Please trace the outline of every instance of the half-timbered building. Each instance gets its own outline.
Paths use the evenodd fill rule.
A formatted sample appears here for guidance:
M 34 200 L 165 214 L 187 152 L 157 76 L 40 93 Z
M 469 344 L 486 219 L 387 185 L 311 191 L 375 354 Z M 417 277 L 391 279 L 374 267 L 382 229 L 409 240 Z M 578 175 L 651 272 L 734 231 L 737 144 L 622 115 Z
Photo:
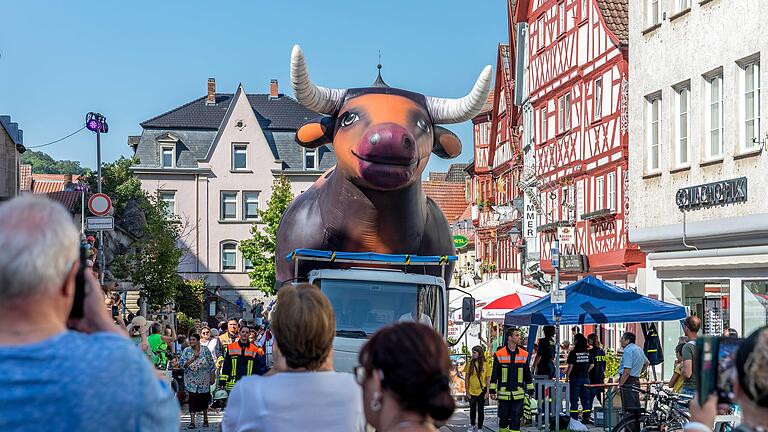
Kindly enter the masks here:
M 537 245 L 543 271 L 552 273 L 551 248 L 559 227 L 571 227 L 575 233 L 574 245 L 561 245 L 561 281 L 575 280 L 586 272 L 622 286 L 634 286 L 637 269 L 645 264 L 643 254 L 629 242 L 626 222 L 628 205 L 627 185 L 628 141 L 627 103 L 628 87 L 628 0 L 519 0 L 513 19 L 527 24 L 525 84 L 531 113 L 532 169 L 537 181 L 539 215 Z

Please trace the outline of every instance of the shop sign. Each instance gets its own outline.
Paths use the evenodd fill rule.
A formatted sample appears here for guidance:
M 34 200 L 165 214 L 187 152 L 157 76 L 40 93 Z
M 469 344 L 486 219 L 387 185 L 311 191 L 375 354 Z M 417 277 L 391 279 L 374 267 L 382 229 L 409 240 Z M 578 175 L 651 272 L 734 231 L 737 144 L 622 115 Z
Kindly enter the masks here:
M 524 199 L 523 224 L 523 237 L 527 239 L 535 239 L 537 236 L 537 215 L 535 203 L 529 198 L 528 194 L 524 194 Z
M 567 227 L 557 227 L 557 235 L 560 245 L 575 245 L 575 228 L 566 226 Z
M 729 204 L 747 201 L 747 177 L 742 177 L 736 179 L 724 180 L 716 182 L 684 188 L 678 190 L 675 197 L 677 206 L 682 210 L 703 208 L 712 206 Z
M 583 273 L 588 271 L 588 259 L 586 255 L 582 254 L 570 254 L 566 255 L 560 255 L 560 267 L 561 271 L 566 272 L 578 272 Z
M 454 246 L 458 249 L 460 249 L 464 247 L 468 244 L 468 238 L 462 235 L 455 235 L 453 236 L 453 240 Z

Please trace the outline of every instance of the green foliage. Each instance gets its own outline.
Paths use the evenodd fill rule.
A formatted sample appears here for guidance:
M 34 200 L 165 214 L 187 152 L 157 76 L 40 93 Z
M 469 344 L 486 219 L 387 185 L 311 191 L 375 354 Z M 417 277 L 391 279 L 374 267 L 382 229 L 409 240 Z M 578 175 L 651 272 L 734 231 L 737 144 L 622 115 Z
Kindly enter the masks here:
M 148 302 L 153 305 L 164 305 L 174 299 L 181 284 L 180 279 L 176 271 L 183 251 L 177 246 L 181 233 L 181 227 L 177 220 L 167 217 L 165 204 L 157 195 L 145 197 L 140 203 L 140 208 L 144 211 L 146 222 L 144 229 L 144 235 L 135 243 L 133 248 L 125 258 L 124 264 L 132 282 L 137 285 Z
M 58 161 L 42 151 L 28 150 L 21 155 L 21 164 L 32 164 L 33 173 L 64 174 L 71 174 L 82 175 L 90 172 L 90 168 L 81 167 L 79 161 L 65 160 Z
M 181 334 L 188 335 L 190 331 L 194 328 L 194 319 L 188 316 L 183 312 L 177 312 L 176 315 L 177 328 L 176 330 L 177 334 Z
M 201 279 L 193 279 L 191 280 L 184 280 L 179 284 L 175 299 L 176 310 L 188 317 L 195 319 L 202 319 L 205 299 L 205 294 L 207 285 L 205 280 Z
M 130 199 L 141 199 L 147 197 L 141 188 L 140 180 L 133 175 L 130 170 L 131 166 L 139 162 L 138 158 L 128 158 L 121 156 L 118 160 L 112 163 L 103 164 L 102 169 L 102 184 L 103 192 L 110 196 L 115 207 L 115 211 L 120 215 L 124 210 L 126 205 Z M 89 185 L 91 192 L 97 192 L 97 172 L 88 172 L 83 178 Z
M 620 356 L 612 350 L 608 349 L 606 352 L 606 367 L 605 374 L 606 378 L 611 378 L 616 377 L 618 373 L 618 369 L 620 361 Z
M 145 224 L 142 237 L 135 242 L 128 253 L 117 257 L 110 267 L 115 277 L 133 282 L 140 290 L 142 295 L 151 305 L 162 306 L 177 298 L 180 288 L 186 284 L 177 274 L 177 268 L 183 251 L 177 246 L 181 235 L 181 226 L 178 220 L 167 215 L 165 203 L 156 195 L 150 195 L 142 190 L 140 181 L 131 174 L 130 167 L 138 162 L 138 158 L 128 158 L 122 157 L 115 162 L 102 165 L 102 182 L 103 192 L 111 196 L 118 218 L 124 211 L 127 203 L 131 200 L 136 200 L 145 217 Z M 95 172 L 83 177 L 93 191 L 97 191 L 97 180 Z
M 258 215 L 261 222 L 264 226 L 263 231 L 259 229 L 259 224 L 254 223 L 250 230 L 253 237 L 242 241 L 238 246 L 244 257 L 253 263 L 253 270 L 249 273 L 250 285 L 268 294 L 274 294 L 275 276 L 275 261 L 274 256 L 276 249 L 276 238 L 280 220 L 293 198 L 289 181 L 284 177 L 280 177 L 273 182 L 271 197 L 265 210 L 260 210 Z

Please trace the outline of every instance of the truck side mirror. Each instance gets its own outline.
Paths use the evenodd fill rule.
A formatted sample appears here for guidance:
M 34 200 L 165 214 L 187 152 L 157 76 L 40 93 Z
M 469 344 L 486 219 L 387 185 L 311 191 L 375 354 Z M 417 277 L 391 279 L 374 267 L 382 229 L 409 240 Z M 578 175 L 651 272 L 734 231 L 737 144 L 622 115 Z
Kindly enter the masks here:
M 462 304 L 462 321 L 466 323 L 475 321 L 475 299 L 472 297 L 464 297 Z

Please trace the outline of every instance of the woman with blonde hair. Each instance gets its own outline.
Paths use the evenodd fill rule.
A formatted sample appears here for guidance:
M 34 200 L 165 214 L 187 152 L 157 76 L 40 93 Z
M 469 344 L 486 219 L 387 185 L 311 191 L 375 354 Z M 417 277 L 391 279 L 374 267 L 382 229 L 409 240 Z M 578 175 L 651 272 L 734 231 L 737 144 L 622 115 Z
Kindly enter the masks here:
M 470 425 L 469 432 L 474 432 L 483 429 L 484 417 L 484 408 L 487 392 L 490 381 L 490 369 L 486 363 L 485 356 L 485 352 L 482 346 L 478 345 L 471 348 L 472 356 L 466 377 L 466 391 L 470 406 Z
M 273 349 L 276 358 L 274 370 L 265 376 L 250 376 L 242 378 L 232 390 L 222 424 L 223 432 L 266 431 L 275 432 L 308 430 L 323 431 L 364 431 L 365 423 L 361 407 L 361 393 L 352 375 L 347 373 L 338 373 L 333 370 L 332 346 L 336 331 L 336 322 L 334 312 L 328 299 L 315 285 L 305 284 L 285 284 L 278 291 L 277 304 L 272 313 L 271 329 L 274 336 Z

